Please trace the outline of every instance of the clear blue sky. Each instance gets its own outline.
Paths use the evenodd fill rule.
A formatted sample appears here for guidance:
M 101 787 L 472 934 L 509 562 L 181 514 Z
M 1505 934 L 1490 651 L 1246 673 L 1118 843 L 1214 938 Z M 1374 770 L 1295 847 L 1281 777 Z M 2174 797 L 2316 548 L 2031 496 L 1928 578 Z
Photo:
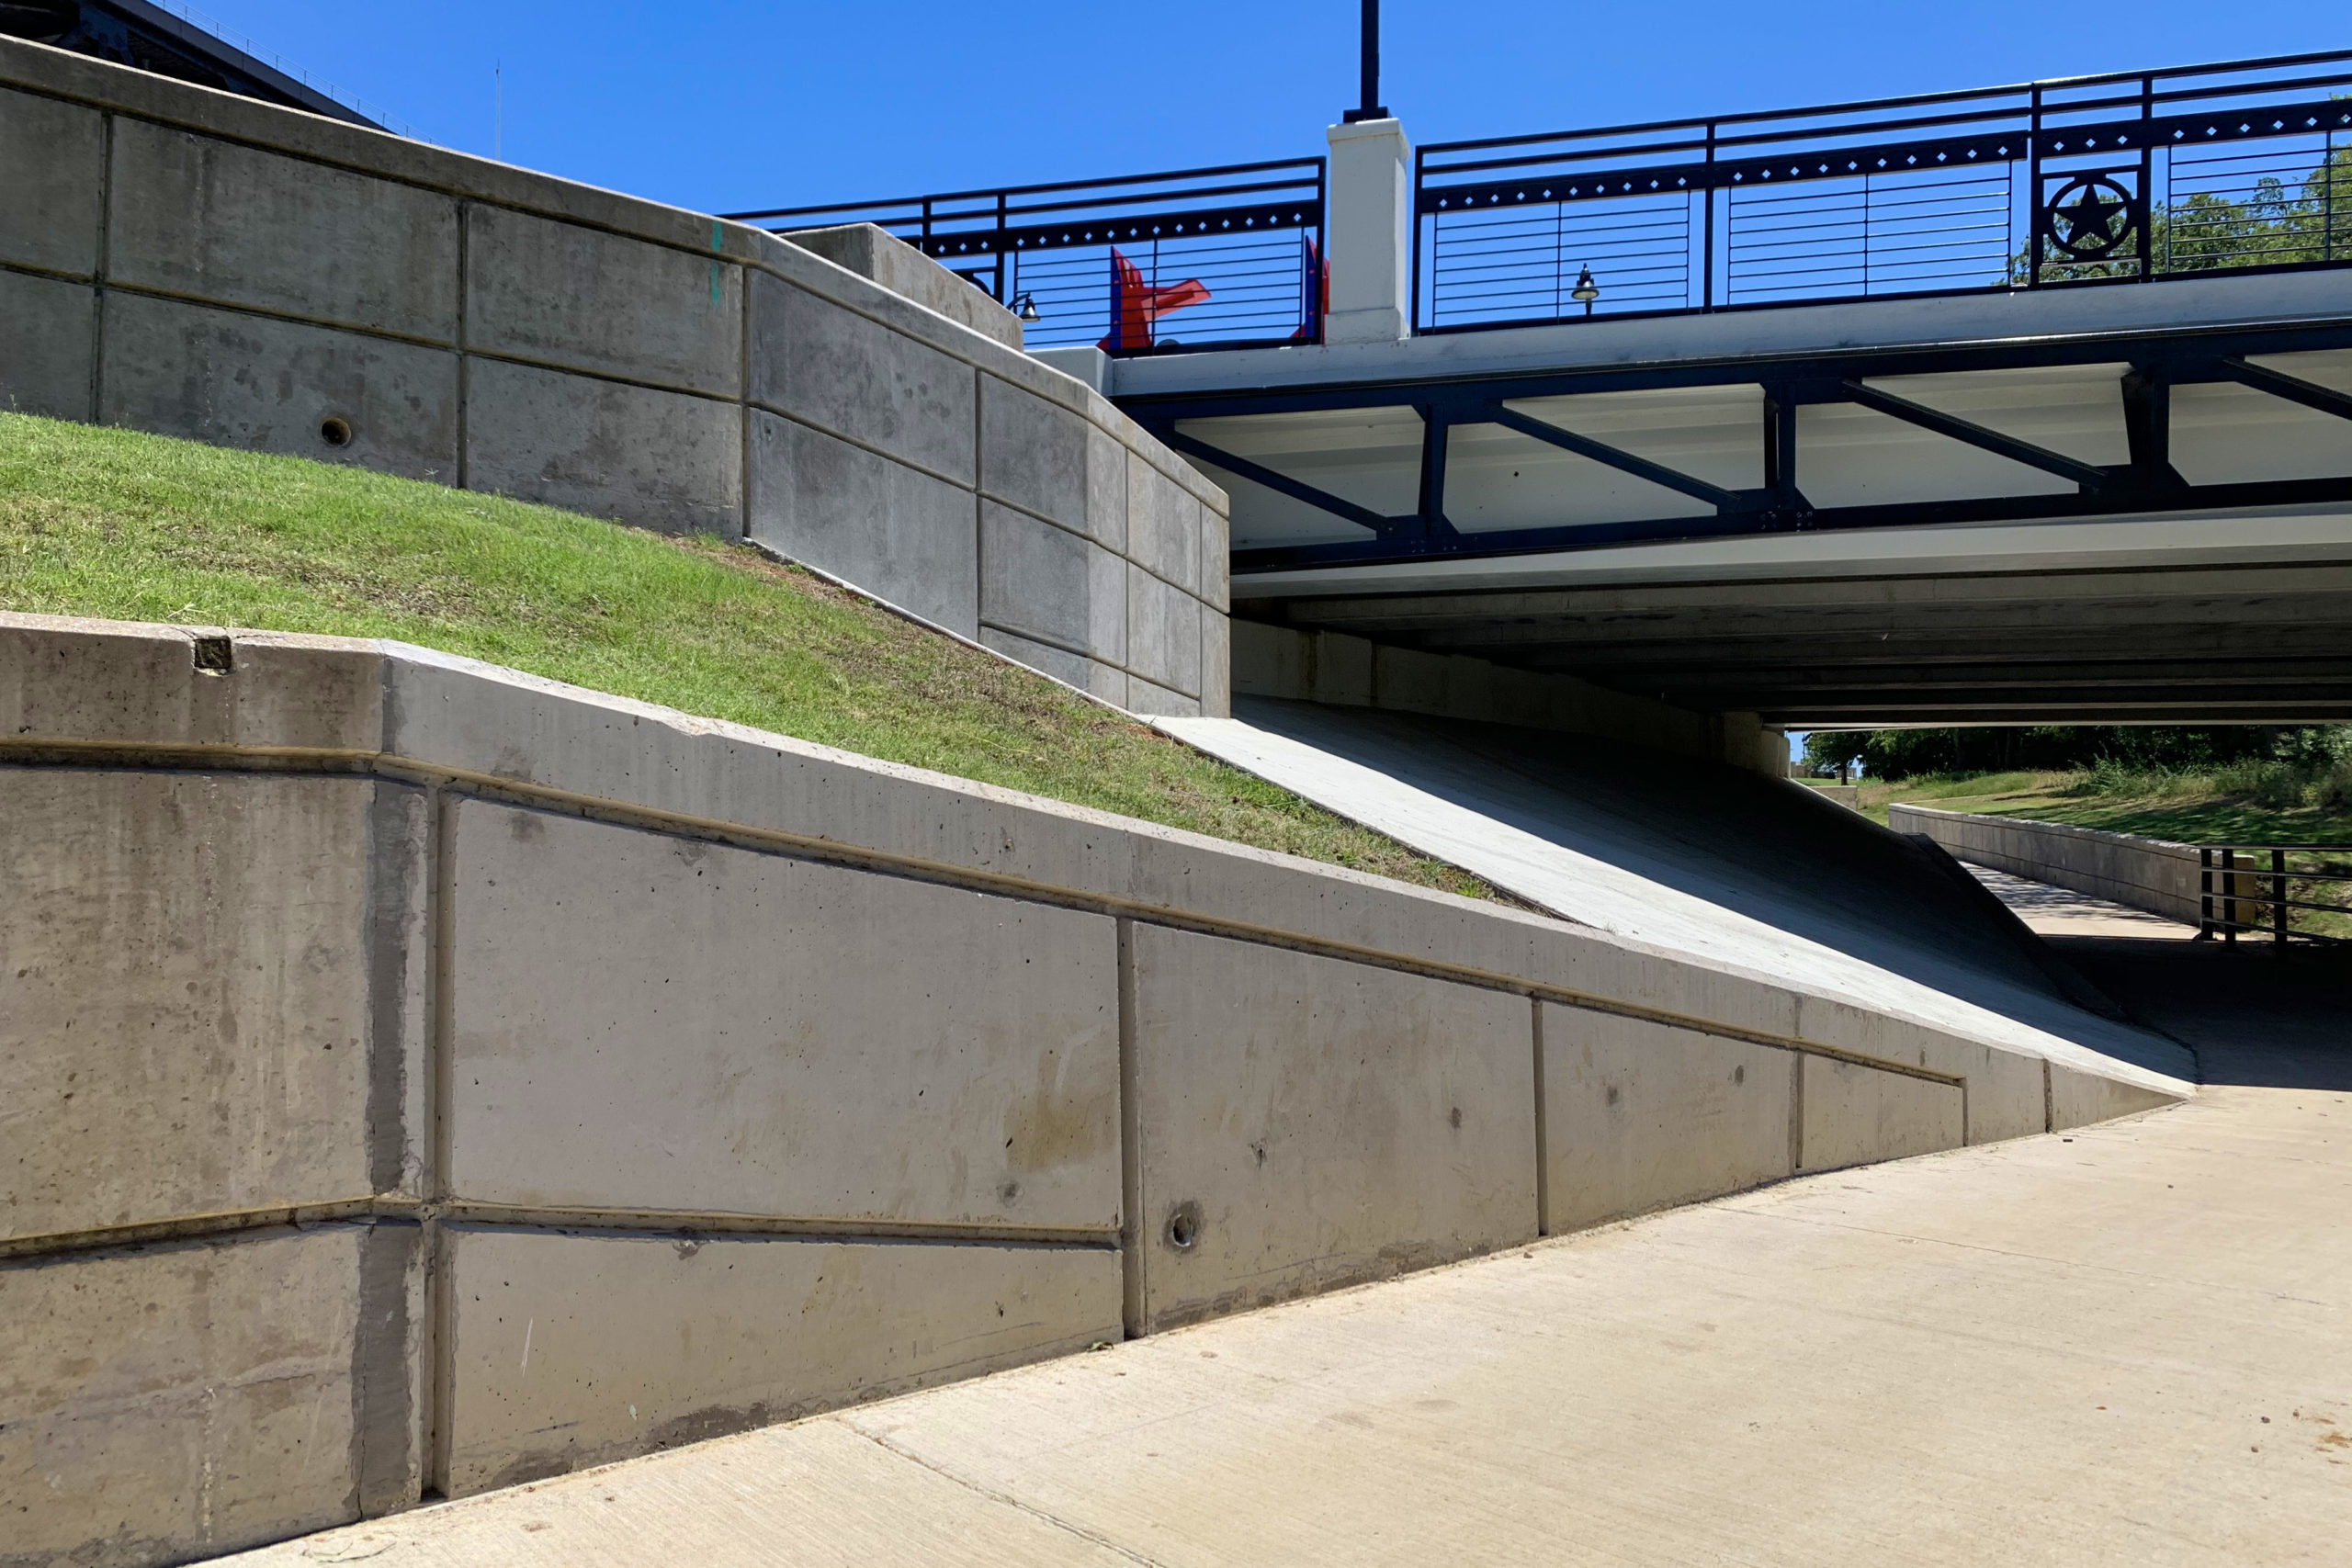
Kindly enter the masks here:
M 450 147 L 491 151 L 493 63 L 504 65 L 503 155 L 513 163 L 702 210 L 729 210 L 1310 154 L 1321 150 L 1321 128 L 1354 100 L 1354 0 L 1182 0 L 1001 5 L 808 0 L 796 4 L 511 0 L 324 6 L 314 0 L 198 0 L 201 9 Z M 1987 85 L 2045 77 L 2352 46 L 2352 14 L 2337 0 L 2142 0 L 2136 5 L 1992 6 L 1928 0 L 1806 4 L 1386 0 L 1384 97 L 1421 141 Z

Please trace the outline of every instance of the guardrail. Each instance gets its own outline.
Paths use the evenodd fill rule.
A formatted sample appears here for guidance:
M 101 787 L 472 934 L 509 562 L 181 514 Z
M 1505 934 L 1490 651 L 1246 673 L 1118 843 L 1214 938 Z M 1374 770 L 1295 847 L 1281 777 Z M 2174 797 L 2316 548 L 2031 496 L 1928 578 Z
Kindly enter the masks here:
M 2336 903 L 2301 896 L 2338 886 L 2352 893 L 2352 845 L 2199 845 L 2202 908 L 2199 939 L 2235 942 L 2240 933 L 2267 934 L 2279 946 L 2293 941 L 2329 943 L 2352 942 L 2352 935 L 2311 931 L 2307 918 L 2315 914 L 2343 917 L 2352 931 L 2352 898 Z M 2300 916 L 2308 921 L 2301 930 L 2293 923 Z M 2241 863 L 2238 856 L 2256 857 Z
M 780 232 L 860 222 L 876 223 L 961 275 L 1022 316 L 1031 347 L 1094 344 L 1121 355 L 1319 341 L 1323 310 L 1325 159 L 1312 158 L 1184 170 L 1108 180 L 1077 181 L 729 214 Z
M 2136 281 L 2222 268 L 2278 270 L 2352 263 L 2352 51 L 2093 77 L 1740 116 L 1427 145 L 1416 153 L 1413 265 L 1417 330 L 1437 332 L 1553 322 L 1593 316 L 1708 311 L 1766 305 Z

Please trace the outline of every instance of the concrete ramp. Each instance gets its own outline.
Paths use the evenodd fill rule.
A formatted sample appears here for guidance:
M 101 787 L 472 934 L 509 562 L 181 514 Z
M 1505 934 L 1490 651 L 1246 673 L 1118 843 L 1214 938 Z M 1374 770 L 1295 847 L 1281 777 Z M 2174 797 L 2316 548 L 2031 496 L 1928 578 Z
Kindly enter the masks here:
M 1991 901 L 1955 877 L 1938 854 L 1792 783 L 1587 738 L 1374 710 L 1238 696 L 1234 718 L 1159 720 L 1168 732 L 1331 809 L 1468 870 L 1560 918 L 1987 1043 L 2079 1065 L 2120 1061 L 2183 1079 L 2196 1077 L 2191 1055 L 2174 1043 L 2098 1010 L 2103 1001 Z

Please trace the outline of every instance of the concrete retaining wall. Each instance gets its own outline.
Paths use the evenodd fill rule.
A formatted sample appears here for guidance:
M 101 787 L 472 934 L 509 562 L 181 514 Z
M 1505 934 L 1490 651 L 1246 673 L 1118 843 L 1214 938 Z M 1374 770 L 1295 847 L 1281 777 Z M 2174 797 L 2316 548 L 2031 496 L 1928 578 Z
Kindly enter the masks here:
M 1239 619 L 1231 627 L 1232 692 L 1238 694 L 1426 714 L 1444 717 L 1602 736 L 1777 776 L 1786 776 L 1788 760 L 1785 732 L 1764 727 L 1753 713 L 1703 714 L 1600 687 L 1575 677 L 1518 670 L 1466 656 L 1433 654 L 1330 631 L 1309 632 Z
M 2035 1056 L 1586 929 L 675 714 L 394 644 L 0 616 L 0 1562 L 171 1562 L 1385 1275 L 1806 1171 L 2042 1131 L 2166 1103 L 2188 1085 L 2056 1041 Z
M 2201 871 L 2199 852 L 2194 846 L 2071 826 L 1951 812 L 1897 803 L 1889 807 L 1889 825 L 1894 831 L 1927 835 L 1959 859 L 2195 925 L 2201 918 Z M 2242 890 L 2246 897 L 2261 896 L 2252 878 Z
M 1227 504 L 1225 495 L 1092 390 L 1023 355 L 1012 315 L 930 264 L 838 230 L 810 241 L 848 265 L 757 231 L 23 42 L 0 42 L 0 407 L 336 462 L 537 501 L 648 527 L 751 538 L 1032 666 L 1140 713 L 1226 712 Z

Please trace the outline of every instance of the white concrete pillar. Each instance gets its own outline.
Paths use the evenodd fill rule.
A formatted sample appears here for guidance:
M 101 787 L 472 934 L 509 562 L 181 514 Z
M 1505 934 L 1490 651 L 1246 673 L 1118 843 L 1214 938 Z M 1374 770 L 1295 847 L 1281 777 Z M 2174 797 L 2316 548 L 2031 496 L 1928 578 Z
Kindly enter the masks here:
M 1410 149 L 1398 119 L 1388 118 L 1330 126 L 1325 251 L 1330 288 L 1323 336 L 1326 343 L 1391 342 L 1407 336 L 1411 317 L 1410 215 L 1411 185 Z

